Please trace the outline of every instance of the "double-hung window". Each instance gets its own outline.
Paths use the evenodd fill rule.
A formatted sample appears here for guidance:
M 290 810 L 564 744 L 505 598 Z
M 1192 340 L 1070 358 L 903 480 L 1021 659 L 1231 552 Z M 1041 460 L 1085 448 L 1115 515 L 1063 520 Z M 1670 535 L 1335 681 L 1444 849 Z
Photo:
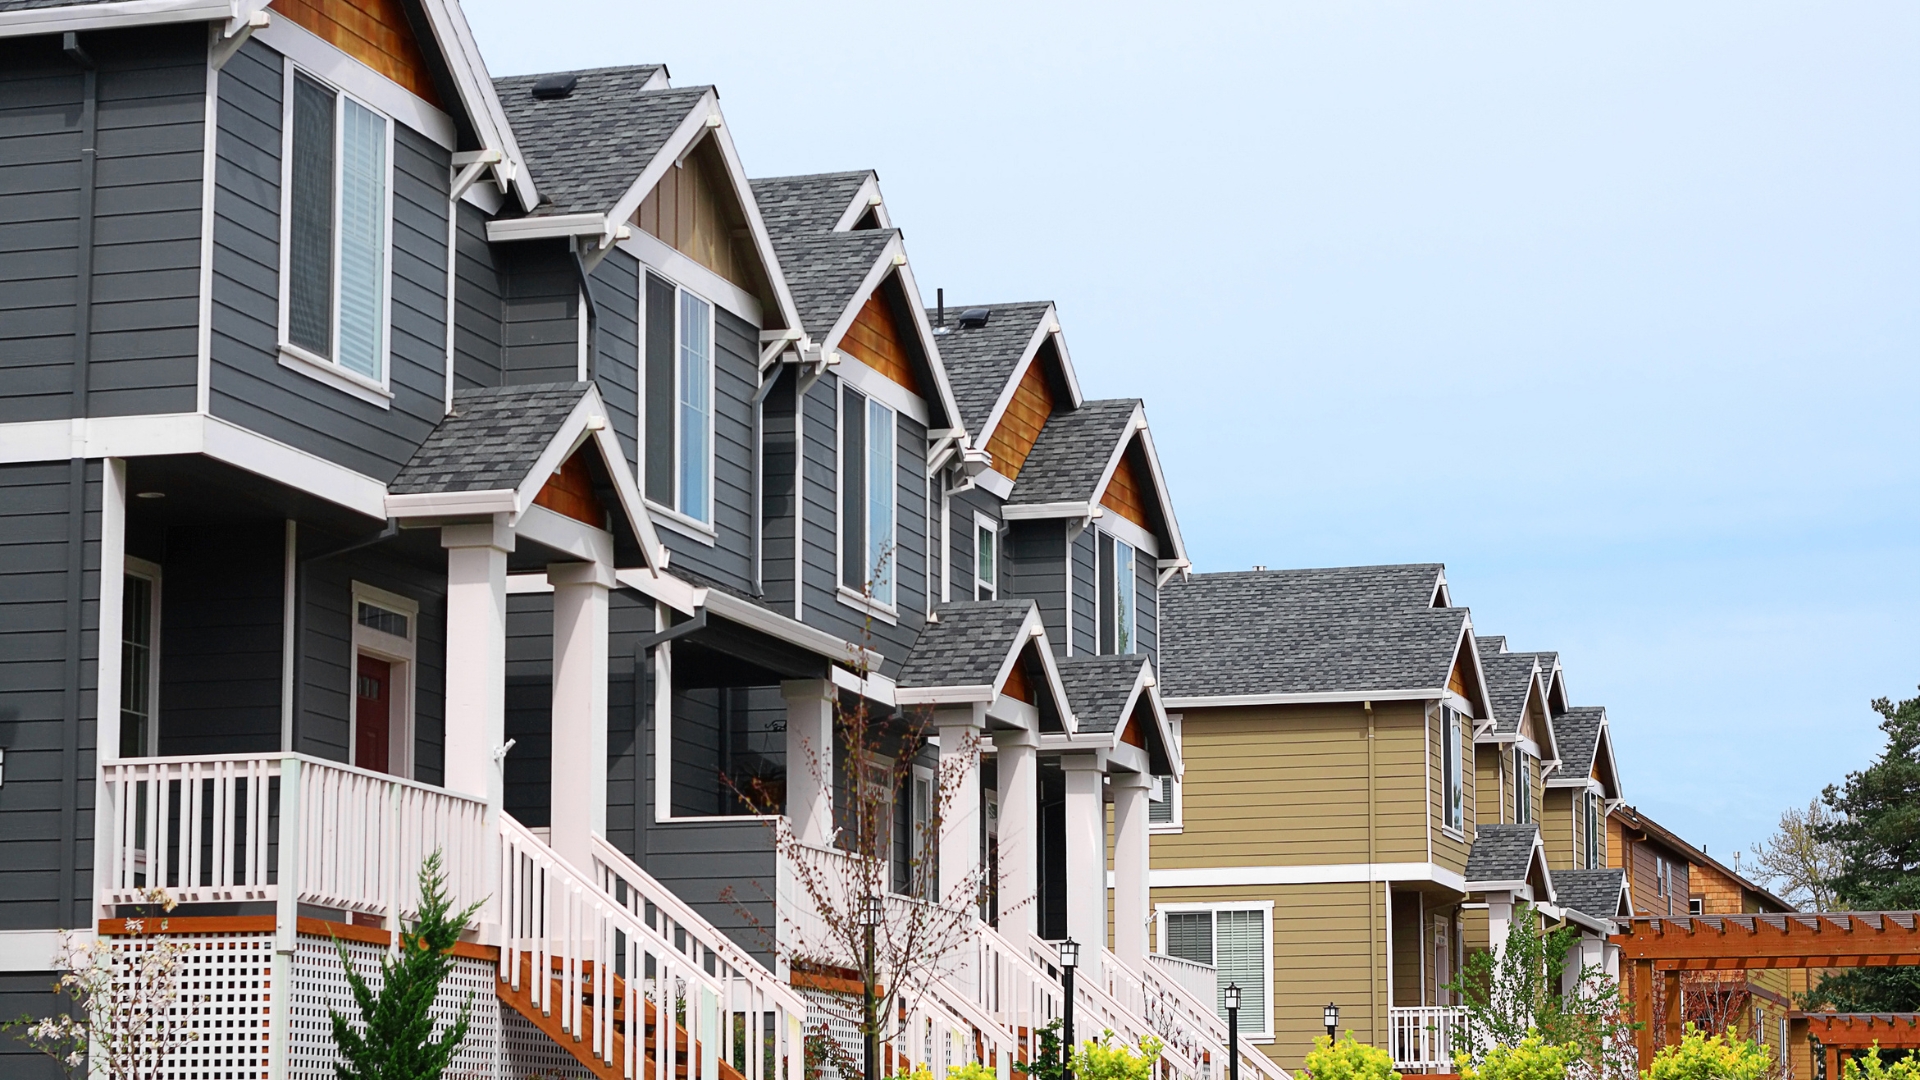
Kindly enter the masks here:
M 1099 588 L 1100 620 L 1098 648 L 1102 654 L 1127 654 L 1135 651 L 1136 593 L 1136 575 L 1135 552 L 1131 545 L 1103 533 L 1099 537 Z
M 714 315 L 711 303 L 652 274 L 647 276 L 644 307 L 645 333 L 644 413 L 646 426 L 643 470 L 647 500 L 699 526 L 711 528 L 713 493 L 714 384 Z
M 895 478 L 896 415 L 892 409 L 844 384 L 841 419 L 841 586 L 890 610 L 894 605 L 897 574 L 895 540 L 897 485 Z
M 1464 792 L 1462 762 L 1460 714 L 1450 707 L 1442 706 L 1441 738 L 1443 826 L 1457 830 L 1463 828 Z
M 363 398 L 372 390 L 384 404 L 388 375 L 388 285 L 390 269 L 392 123 L 387 117 L 338 90 L 289 66 L 285 84 L 281 320 L 282 354 Z
M 1583 805 L 1585 838 L 1585 867 L 1589 869 L 1598 868 L 1600 865 L 1599 856 L 1600 831 L 1598 827 L 1599 821 L 1599 805 L 1597 796 L 1591 792 L 1585 792 L 1583 798 Z
M 983 601 L 997 599 L 998 532 L 996 523 L 992 519 L 977 514 L 974 519 L 976 600 Z
M 1532 772 L 1531 759 L 1524 749 L 1516 745 L 1513 752 L 1514 800 L 1514 822 L 1520 824 L 1526 824 L 1532 822 Z
M 1171 956 L 1216 967 L 1216 1001 L 1221 1019 L 1226 1019 L 1225 990 L 1230 984 L 1239 986 L 1241 997 L 1238 1023 L 1241 1034 L 1255 1037 L 1270 1036 L 1273 1031 L 1270 988 L 1272 967 L 1269 932 L 1273 912 L 1270 906 L 1222 905 L 1162 905 L 1161 950 Z

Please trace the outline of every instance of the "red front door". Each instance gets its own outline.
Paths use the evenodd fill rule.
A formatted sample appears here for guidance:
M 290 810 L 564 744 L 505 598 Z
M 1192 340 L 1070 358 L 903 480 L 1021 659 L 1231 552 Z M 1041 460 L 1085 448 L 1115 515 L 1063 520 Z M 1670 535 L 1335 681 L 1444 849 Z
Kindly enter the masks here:
M 377 772 L 389 772 L 389 748 L 391 713 L 391 686 L 392 666 L 389 662 L 362 655 L 357 661 L 354 765 Z

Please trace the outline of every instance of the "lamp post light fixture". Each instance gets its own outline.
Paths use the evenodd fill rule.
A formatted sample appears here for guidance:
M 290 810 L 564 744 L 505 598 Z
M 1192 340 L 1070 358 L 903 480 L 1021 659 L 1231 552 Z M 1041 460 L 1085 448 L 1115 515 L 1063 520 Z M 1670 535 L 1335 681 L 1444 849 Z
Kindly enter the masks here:
M 1062 1080 L 1074 1080 L 1071 1066 L 1075 1035 L 1074 1030 L 1074 983 L 1080 945 L 1070 937 L 1058 946 L 1058 956 L 1062 972 L 1063 994 L 1065 998 L 1061 1070 Z
M 884 913 L 881 899 L 876 894 L 863 897 L 860 916 L 864 939 L 863 991 L 863 1024 L 865 1040 L 865 1080 L 881 1080 L 875 993 L 877 974 L 875 970 L 875 930 L 881 925 Z
M 1335 1039 L 1339 1018 L 1339 1007 L 1330 1001 L 1323 1011 L 1323 1016 L 1329 1040 Z
M 1228 1080 L 1239 1080 L 1239 1061 L 1237 1045 L 1238 1014 L 1241 1004 L 1241 990 L 1236 983 L 1229 983 L 1224 992 L 1224 1001 L 1227 1012 L 1228 1040 Z

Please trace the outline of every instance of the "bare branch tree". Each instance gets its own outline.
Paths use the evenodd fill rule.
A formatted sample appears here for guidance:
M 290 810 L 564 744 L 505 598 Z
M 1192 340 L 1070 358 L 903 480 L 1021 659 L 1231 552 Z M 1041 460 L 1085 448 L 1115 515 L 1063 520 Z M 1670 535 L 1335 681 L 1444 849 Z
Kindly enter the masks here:
M 1821 829 L 1831 825 L 1836 815 L 1816 797 L 1805 809 L 1789 808 L 1782 812 L 1776 830 L 1766 841 L 1751 848 L 1752 873 L 1762 883 L 1796 906 L 1817 911 L 1843 910 L 1844 906 L 1835 895 L 1831 882 L 1842 870 L 1842 856 L 1837 844 L 1819 839 Z

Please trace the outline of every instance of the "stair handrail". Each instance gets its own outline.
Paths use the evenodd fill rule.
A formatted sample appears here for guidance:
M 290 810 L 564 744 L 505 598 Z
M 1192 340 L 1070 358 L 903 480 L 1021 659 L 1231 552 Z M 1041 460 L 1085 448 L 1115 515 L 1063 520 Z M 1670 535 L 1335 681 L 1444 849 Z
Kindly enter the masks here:
M 1111 970 L 1119 971 L 1138 981 L 1145 1010 L 1161 1017 L 1170 1039 L 1176 1025 L 1189 1031 L 1189 1037 L 1200 1044 L 1199 1049 L 1226 1061 L 1228 1031 L 1215 1006 L 1202 1002 L 1190 989 L 1155 968 L 1150 960 L 1141 970 L 1126 965 L 1108 949 L 1103 958 Z M 1244 1038 L 1238 1041 L 1242 1064 L 1263 1080 L 1292 1080 L 1290 1074 L 1262 1052 L 1249 1046 Z

